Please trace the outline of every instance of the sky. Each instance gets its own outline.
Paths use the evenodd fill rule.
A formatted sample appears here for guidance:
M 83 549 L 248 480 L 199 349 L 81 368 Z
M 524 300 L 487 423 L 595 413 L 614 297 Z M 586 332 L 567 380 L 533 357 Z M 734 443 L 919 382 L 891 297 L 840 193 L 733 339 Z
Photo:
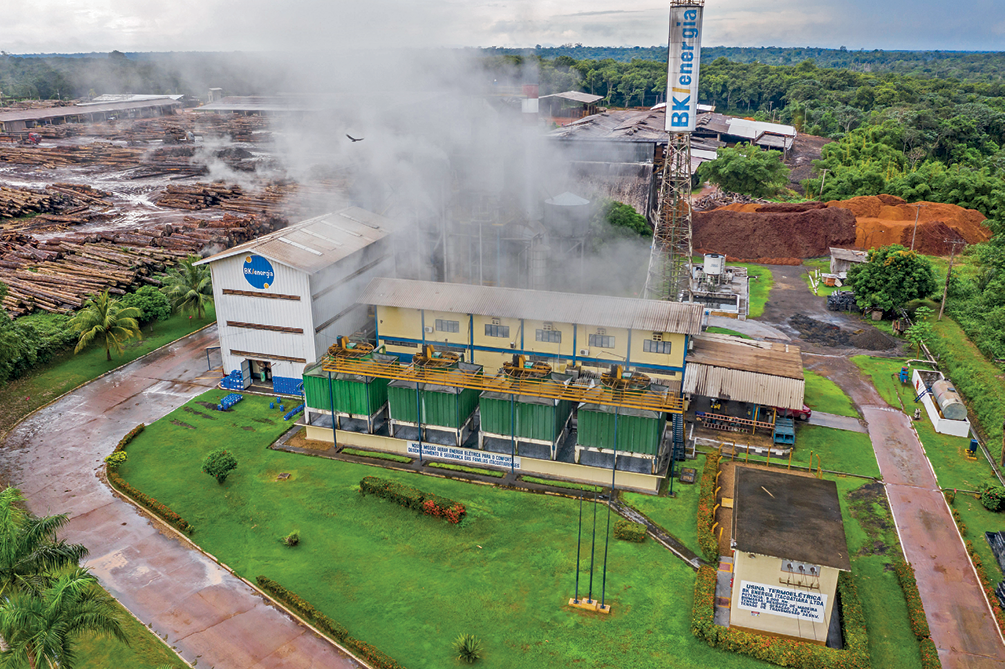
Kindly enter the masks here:
M 597 46 L 653 46 L 667 42 L 667 3 L 644 0 L 580 0 L 574 3 L 555 0 L 231 0 L 4 0 L 3 19 L 0 23 L 0 50 L 12 53 L 135 51 L 259 51 L 313 49 L 328 47 L 444 46 L 487 46 L 526 47 L 572 43 Z M 967 0 L 950 4 L 933 0 L 763 0 L 757 4 L 744 0 L 707 0 L 704 43 L 708 46 L 805 46 L 856 49 L 1005 50 L 1005 3 L 1000 0 Z

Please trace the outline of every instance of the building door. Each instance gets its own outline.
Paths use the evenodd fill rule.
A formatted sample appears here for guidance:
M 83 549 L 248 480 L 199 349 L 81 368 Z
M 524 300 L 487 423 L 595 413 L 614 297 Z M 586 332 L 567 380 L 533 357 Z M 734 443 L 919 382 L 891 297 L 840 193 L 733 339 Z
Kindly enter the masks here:
M 241 366 L 242 378 L 245 389 L 251 384 L 251 361 L 246 359 L 241 362 Z

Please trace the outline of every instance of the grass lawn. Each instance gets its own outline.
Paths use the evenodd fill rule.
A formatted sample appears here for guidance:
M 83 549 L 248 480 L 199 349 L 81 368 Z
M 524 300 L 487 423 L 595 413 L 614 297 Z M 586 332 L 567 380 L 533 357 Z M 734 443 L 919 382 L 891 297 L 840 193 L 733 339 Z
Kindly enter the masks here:
M 429 462 L 426 466 L 436 469 L 440 469 L 463 472 L 497 478 L 505 478 L 506 472 L 495 470 L 490 470 L 446 463 L 438 462 Z
M 791 458 L 791 465 L 810 466 L 812 453 L 812 466 L 814 470 L 819 466 L 826 470 L 879 478 L 881 475 L 871 442 L 867 434 L 847 431 L 812 425 L 797 421 L 796 446 Z M 753 455 L 748 456 L 741 454 L 736 457 L 736 461 L 765 463 L 769 458 Z M 771 457 L 771 463 L 784 466 L 789 462 L 789 458 Z
M 700 555 L 701 551 L 697 541 L 696 515 L 700 493 L 700 486 L 697 482 L 693 484 L 683 484 L 676 480 L 674 487 L 675 498 L 626 492 L 621 495 L 623 501 L 643 514 L 670 534 L 695 553 Z M 696 460 L 686 463 L 686 466 L 696 468 L 699 474 L 704 470 L 704 455 L 699 454 Z
M 595 486 L 570 482 L 536 477 L 524 475 L 519 477 L 519 480 L 526 482 L 563 488 L 585 491 L 590 493 L 602 491 L 602 486 Z
M 414 460 L 408 457 L 375 451 L 368 451 L 350 448 L 345 448 L 340 452 L 350 455 L 380 459 L 401 463 L 410 463 Z
M 752 337 L 730 329 L 713 326 L 706 329 L 708 333 L 729 335 L 746 339 L 752 339 Z
M 846 536 L 851 557 L 852 568 L 862 602 L 869 636 L 869 648 L 874 669 L 916 668 L 921 666 L 919 647 L 910 627 L 906 603 L 896 575 L 892 569 L 893 562 L 902 555 L 895 528 L 882 485 L 848 477 L 836 477 Z
M 156 638 L 151 630 L 138 621 L 117 603 L 123 622 L 123 629 L 129 640 L 129 646 L 115 640 L 90 637 L 85 637 L 75 646 L 76 654 L 76 666 L 82 669 L 106 669 L 112 667 L 119 667 L 133 669 L 181 669 L 189 667 L 162 642 Z
M 119 470 L 127 481 L 169 505 L 196 526 L 193 539 L 250 580 L 261 573 L 285 585 L 346 626 L 355 637 L 373 643 L 411 669 L 458 666 L 449 644 L 460 633 L 472 633 L 484 641 L 483 667 L 694 667 L 749 668 L 769 665 L 709 648 L 690 634 L 694 572 L 653 541 L 637 544 L 611 540 L 606 594 L 614 613 L 604 618 L 571 610 L 565 604 L 574 592 L 579 503 L 565 498 L 539 495 L 275 451 L 266 448 L 286 427 L 278 410 L 268 410 L 268 399 L 249 396 L 226 414 L 198 416 L 181 408 L 146 429 L 129 447 L 129 459 Z M 358 492 L 358 481 L 367 474 L 390 478 L 465 503 L 469 515 L 458 527 Z M 203 455 L 219 445 L 231 448 L 240 464 L 222 487 L 200 471 Z M 301 545 L 287 549 L 279 539 L 295 528 L 301 531 Z M 225 392 L 213 390 L 196 399 L 214 402 Z M 606 525 L 607 509 L 598 509 L 598 531 Z M 599 594 L 600 572 L 594 577 L 594 595 Z M 603 546 L 598 540 L 597 563 L 602 563 Z M 581 574 L 581 592 L 587 587 L 588 573 Z M 279 472 L 291 473 L 289 480 L 276 481 Z M 203 413 L 195 400 L 186 407 Z M 589 555 L 589 540 L 583 540 L 584 554 Z
M 804 370 L 805 386 L 805 396 L 804 403 L 812 409 L 841 416 L 858 417 L 859 413 L 855 408 L 850 399 L 834 382 L 809 370 Z
M 215 321 L 215 313 L 211 304 L 204 319 L 190 318 L 186 315 L 174 315 L 164 322 L 154 322 L 143 327 L 143 339 L 126 342 L 124 353 L 120 356 L 113 353 L 111 362 L 107 361 L 104 348 L 95 345 L 76 355 L 70 350 L 57 356 L 48 363 L 35 369 L 26 376 L 10 382 L 0 389 L 0 425 L 4 429 L 31 412 L 77 386 L 131 361 L 153 350 L 187 335 Z
M 770 268 L 766 266 L 746 263 L 726 263 L 730 266 L 741 266 L 747 269 L 749 281 L 749 307 L 748 316 L 753 319 L 762 316 L 773 284 L 773 278 Z
M 810 281 L 810 277 L 814 270 L 818 270 L 822 273 L 830 273 L 830 259 L 829 258 L 821 258 L 804 260 L 803 264 L 808 267 L 808 272 L 803 275 L 804 279 L 809 290 L 813 292 L 812 284 Z M 834 286 L 830 287 L 823 284 L 823 280 L 821 278 L 817 283 L 817 288 L 814 294 L 821 297 L 826 297 L 836 291 L 845 290 L 848 288 Z
M 913 404 L 913 397 L 912 386 L 903 386 L 897 377 L 898 372 L 906 363 L 906 359 L 888 358 L 880 358 L 861 355 L 854 356 L 850 359 L 870 380 L 880 395 L 890 406 L 899 410 Z M 912 393 L 909 399 L 902 408 L 898 398 L 902 389 L 907 393 Z

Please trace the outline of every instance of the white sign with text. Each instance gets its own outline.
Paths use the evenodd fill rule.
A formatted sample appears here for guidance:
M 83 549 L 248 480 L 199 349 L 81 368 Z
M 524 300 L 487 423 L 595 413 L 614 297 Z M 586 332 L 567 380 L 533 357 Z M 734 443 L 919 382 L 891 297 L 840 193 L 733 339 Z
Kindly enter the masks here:
M 521 461 L 519 457 L 514 458 L 509 455 L 426 443 L 422 443 L 421 448 L 422 457 L 450 460 L 465 464 L 502 467 L 517 469 L 521 469 Z M 410 441 L 407 446 L 407 454 L 416 456 L 420 454 L 419 443 Z
M 738 605 L 739 609 L 820 623 L 825 621 L 827 595 L 781 587 L 742 581 Z

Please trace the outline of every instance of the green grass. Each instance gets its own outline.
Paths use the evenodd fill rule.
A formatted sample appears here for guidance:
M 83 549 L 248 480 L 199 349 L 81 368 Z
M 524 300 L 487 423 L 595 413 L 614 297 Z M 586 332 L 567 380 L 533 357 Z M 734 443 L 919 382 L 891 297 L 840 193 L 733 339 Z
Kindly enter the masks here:
M 675 498 L 626 492 L 622 492 L 621 497 L 625 503 L 642 513 L 678 540 L 685 546 L 697 554 L 701 553 L 697 539 L 696 516 L 701 487 L 697 484 L 683 484 L 678 481 L 674 485 Z M 687 463 L 687 467 L 695 467 L 700 475 L 704 467 L 704 455 L 700 455 L 695 461 Z
M 870 380 L 884 401 L 892 407 L 898 409 L 902 408 L 899 399 L 899 393 L 903 389 L 907 392 L 911 392 L 911 385 L 903 386 L 897 376 L 900 370 L 906 363 L 906 359 L 890 358 L 880 358 L 861 355 L 854 356 L 850 359 Z M 905 407 L 913 402 L 913 393 L 909 402 L 905 403 Z
M 906 603 L 896 575 L 892 570 L 892 565 L 902 554 L 892 517 L 881 484 L 865 482 L 854 478 L 836 477 L 841 507 L 854 575 L 862 602 L 869 636 L 869 647 L 873 668 L 880 669 L 916 668 L 921 666 L 919 647 L 910 628 Z
M 112 361 L 107 361 L 103 347 L 93 346 L 75 355 L 71 349 L 21 378 L 10 382 L 0 389 L 0 425 L 9 426 L 28 414 L 75 387 L 182 337 L 215 321 L 215 313 L 211 304 L 204 319 L 190 318 L 186 315 L 174 315 L 164 322 L 154 322 L 143 327 L 143 339 L 130 341 L 125 344 L 125 351 L 121 356 L 114 353 Z
M 401 456 L 382 452 L 368 451 L 350 448 L 345 448 L 340 452 L 350 455 L 386 460 L 401 463 L 411 463 L 413 459 L 405 456 Z
M 115 606 L 119 609 L 122 621 L 122 628 L 129 640 L 128 646 L 116 640 L 93 637 L 83 637 L 79 643 L 75 645 L 76 655 L 76 666 L 82 669 L 106 669 L 112 667 L 118 667 L 134 669 L 183 669 L 189 667 L 169 647 L 156 638 L 151 630 L 137 620 L 117 602 Z
M 430 462 L 427 466 L 432 468 L 449 470 L 463 472 L 496 478 L 502 478 L 507 474 L 502 471 L 490 470 L 479 468 L 468 467 L 460 465 L 436 462 Z
M 529 483 L 531 483 L 569 489 L 580 490 L 591 492 L 599 491 L 603 489 L 601 486 L 596 486 L 549 479 L 545 479 L 531 476 L 519 476 L 519 480 Z
M 812 465 L 814 472 L 819 466 L 826 470 L 877 478 L 881 476 L 869 436 L 866 434 L 812 425 L 797 421 L 796 432 L 796 447 L 792 453 L 791 464 L 806 467 Z M 737 461 L 764 464 L 769 460 L 765 457 L 741 454 L 736 457 Z M 789 462 L 789 457 L 770 457 L 770 463 L 780 466 L 786 466 Z
M 263 574 L 285 585 L 346 626 L 354 637 L 373 643 L 411 669 L 456 666 L 449 643 L 461 632 L 475 634 L 485 643 L 484 667 L 621 667 L 654 668 L 699 667 L 744 669 L 769 665 L 709 648 L 689 633 L 695 573 L 656 543 L 610 542 L 606 598 L 614 607 L 610 617 L 570 610 L 565 602 L 574 594 L 579 502 L 561 497 L 540 495 L 270 450 L 266 447 L 286 426 L 265 398 L 247 397 L 229 413 L 202 417 L 180 409 L 147 428 L 129 447 L 129 459 L 119 470 L 126 480 L 170 506 L 196 525 L 193 539 L 247 579 Z M 357 491 L 360 478 L 375 473 L 466 504 L 468 517 L 456 526 Z M 222 487 L 200 471 L 201 460 L 212 447 L 232 448 L 240 464 Z M 301 543 L 295 551 L 285 548 L 278 539 L 294 527 L 301 529 Z M 598 535 L 607 523 L 606 509 L 598 508 Z M 215 402 L 224 392 L 214 390 L 197 399 Z M 274 480 L 279 471 L 292 473 L 289 481 Z M 595 572 L 594 595 L 599 595 L 600 571 Z M 584 595 L 589 574 L 583 572 L 580 584 Z M 193 425 L 194 429 L 172 424 L 172 420 Z M 598 545 L 598 563 L 602 563 L 603 547 Z
M 708 333 L 729 335 L 746 339 L 752 339 L 752 337 L 733 330 L 728 329 L 715 326 L 706 328 Z
M 830 259 L 829 258 L 823 258 L 804 260 L 803 263 L 809 270 L 802 275 L 809 290 L 813 293 L 813 289 L 810 277 L 814 270 L 818 270 L 822 273 L 830 273 Z M 815 295 L 825 298 L 834 292 L 848 289 L 844 287 L 830 286 L 825 286 L 821 278 L 817 283 L 817 287 Z
M 728 263 L 729 266 L 741 266 L 747 269 L 749 281 L 749 304 L 748 317 L 755 318 L 762 316 L 773 285 L 773 278 L 770 268 L 766 266 L 747 263 Z
M 859 414 L 849 397 L 832 381 L 809 370 L 804 370 L 805 386 L 805 394 L 804 403 L 812 409 L 836 415 L 858 418 Z

